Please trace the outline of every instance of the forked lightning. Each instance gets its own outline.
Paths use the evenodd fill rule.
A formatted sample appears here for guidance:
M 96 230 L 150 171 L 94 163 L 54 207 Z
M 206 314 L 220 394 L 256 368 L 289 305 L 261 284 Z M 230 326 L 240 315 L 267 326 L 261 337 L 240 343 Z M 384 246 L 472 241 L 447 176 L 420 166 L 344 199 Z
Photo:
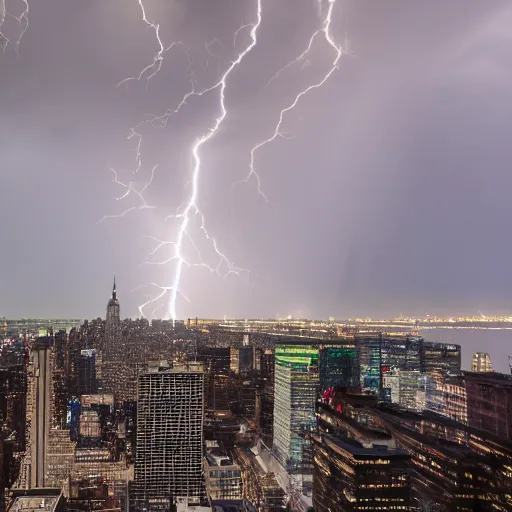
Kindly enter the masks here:
M 8 46 L 10 45 L 14 46 L 14 51 L 18 54 L 20 43 L 28 28 L 29 24 L 29 5 L 28 0 L 19 0 L 23 7 L 22 13 L 18 16 L 12 14 L 7 11 L 6 0 L 0 0 L 0 49 L 5 52 Z M 6 21 L 9 18 L 15 20 L 19 27 L 19 31 L 18 36 L 14 42 L 9 39 L 5 34 L 4 28 Z
M 176 306 L 179 295 L 188 300 L 180 288 L 184 267 L 203 267 L 224 277 L 233 274 L 239 275 L 247 270 L 236 267 L 220 249 L 216 239 L 209 234 L 206 228 L 205 219 L 198 203 L 202 165 L 201 155 L 203 147 L 216 135 L 228 114 L 225 102 L 226 92 L 230 76 L 257 44 L 257 38 L 262 20 L 262 0 L 255 0 L 255 21 L 243 25 L 234 33 L 233 44 L 236 50 L 238 37 L 245 29 L 250 29 L 250 42 L 230 64 L 220 79 L 210 87 L 198 90 L 194 85 L 175 108 L 168 109 L 164 114 L 150 117 L 132 128 L 128 138 L 136 141 L 134 175 L 143 167 L 141 152 L 143 126 L 158 124 L 165 127 L 173 114 L 178 113 L 192 98 L 215 92 L 218 94 L 218 114 L 210 128 L 196 139 L 191 149 L 192 163 L 189 196 L 173 215 L 166 217 L 177 221 L 177 231 L 175 237 L 170 240 L 148 237 L 155 245 L 148 255 L 153 256 L 170 247 L 173 251 L 168 258 L 158 261 L 152 260 L 144 263 L 151 265 L 173 265 L 171 284 L 167 286 L 152 282 L 151 286 L 159 290 L 157 295 L 139 306 L 140 313 L 144 316 L 146 307 L 156 302 L 150 316 L 163 307 L 162 300 L 168 298 L 167 316 L 175 320 L 177 316 Z M 331 67 L 321 80 L 298 93 L 291 104 L 280 112 L 277 124 L 270 137 L 255 145 L 250 152 L 249 172 L 242 182 L 247 182 L 252 178 L 256 179 L 258 191 L 266 199 L 261 186 L 260 177 L 255 168 L 255 153 L 279 137 L 284 137 L 282 127 L 286 114 L 295 108 L 301 99 L 311 91 L 323 86 L 335 71 L 344 52 L 342 46 L 335 42 L 332 32 L 333 11 L 337 0 L 316 0 L 318 16 L 323 16 L 322 27 L 313 33 L 304 51 L 295 59 L 279 70 L 266 85 L 277 79 L 289 68 L 302 60 L 306 63 L 316 38 L 322 37 L 335 52 Z M 142 69 L 138 75 L 121 80 L 117 85 L 126 85 L 132 81 L 145 81 L 147 85 L 162 69 L 166 52 L 177 47 L 183 48 L 188 58 L 187 50 L 181 41 L 176 41 L 165 47 L 160 34 L 160 25 L 149 18 L 143 0 L 136 0 L 144 24 L 153 31 L 157 46 L 152 61 Z M 6 8 L 6 0 L 0 0 L 0 47 L 4 52 L 11 44 L 17 53 L 21 41 L 28 28 L 29 8 L 28 0 L 17 0 L 24 6 L 20 16 L 11 15 Z M 153 182 L 157 166 L 153 166 L 149 180 L 142 185 L 135 181 L 120 181 L 115 170 L 111 169 L 114 183 L 124 190 L 117 200 L 121 201 L 133 195 L 138 203 L 116 215 L 105 215 L 99 222 L 112 218 L 123 217 L 132 211 L 155 208 L 144 198 L 144 193 Z M 188 231 L 195 219 L 218 258 L 218 263 L 213 266 L 204 262 L 199 249 Z M 10 17 L 21 27 L 15 41 L 5 35 L 6 22 Z M 196 252 L 197 261 L 189 261 L 185 256 L 185 242 Z M 217 57 L 209 49 L 214 40 L 205 45 L 210 57 Z
M 285 115 L 296 107 L 301 98 L 308 94 L 312 90 L 322 87 L 332 75 L 338 67 L 339 62 L 344 53 L 342 46 L 336 43 L 332 35 L 331 30 L 333 12 L 336 0 L 328 0 L 328 7 L 322 28 L 318 30 L 312 35 L 306 48 L 297 58 L 282 68 L 272 77 L 271 81 L 279 77 L 284 70 L 296 63 L 302 60 L 308 55 L 315 40 L 319 35 L 323 35 L 328 44 L 335 52 L 335 57 L 329 70 L 325 76 L 318 82 L 309 86 L 298 94 L 290 105 L 281 111 L 279 117 L 278 122 L 271 136 L 253 147 L 250 154 L 250 161 L 249 172 L 243 182 L 248 182 L 252 177 L 256 178 L 259 193 L 267 200 L 266 195 L 262 192 L 260 178 L 259 174 L 255 170 L 254 161 L 256 152 L 260 149 L 278 138 L 283 136 L 281 129 L 283 124 Z M 321 12 L 321 3 L 319 0 L 319 12 Z
M 218 91 L 218 103 L 219 113 L 209 130 L 197 138 L 191 150 L 193 164 L 190 183 L 190 194 L 186 202 L 181 205 L 175 213 L 167 218 L 178 220 L 177 235 L 172 240 L 165 240 L 149 237 L 156 244 L 150 253 L 150 257 L 156 255 L 165 248 L 172 248 L 171 255 L 163 260 L 144 262 L 150 265 L 173 265 L 172 282 L 167 287 L 157 283 L 149 283 L 158 290 L 158 294 L 138 307 L 140 312 L 144 317 L 146 306 L 159 302 L 168 296 L 168 314 L 174 321 L 177 317 L 176 304 L 179 295 L 183 296 L 180 289 L 184 266 L 189 267 L 195 266 L 203 267 L 224 277 L 231 274 L 240 275 L 244 270 L 235 266 L 219 248 L 216 239 L 209 235 L 205 225 L 205 220 L 198 203 L 202 165 L 201 156 L 202 147 L 214 137 L 228 114 L 225 103 L 225 96 L 229 78 L 234 69 L 239 66 L 247 55 L 257 44 L 257 36 L 262 20 L 262 0 L 256 0 L 256 18 L 253 23 L 242 25 L 234 34 L 233 45 L 236 49 L 238 35 L 245 29 L 250 29 L 250 42 L 231 63 L 220 79 L 210 87 L 198 90 L 194 86 L 175 107 L 167 110 L 164 114 L 146 119 L 132 129 L 129 138 L 136 139 L 136 168 L 134 172 L 138 172 L 142 166 L 141 147 L 143 126 L 155 124 L 165 127 L 172 116 L 185 107 L 191 98 Z M 325 84 L 337 68 L 343 53 L 342 47 L 336 43 L 331 32 L 333 12 L 336 0 L 316 0 L 318 5 L 318 15 L 322 15 L 324 2 L 328 4 L 321 28 L 313 33 L 306 48 L 299 56 L 276 73 L 269 82 L 278 79 L 286 69 L 307 57 L 316 39 L 322 36 L 335 52 L 335 57 L 327 74 L 318 82 L 308 87 L 299 93 L 291 104 L 280 112 L 278 122 L 271 136 L 253 147 L 251 151 L 249 172 L 243 182 L 248 182 L 252 177 L 256 179 L 259 193 L 266 199 L 261 186 L 260 178 L 254 167 L 254 155 L 259 149 L 284 135 L 281 129 L 286 113 L 293 110 L 303 96 Z M 159 72 L 162 66 L 164 53 L 181 42 L 175 43 L 165 48 L 160 37 L 159 25 L 148 20 L 142 0 L 138 0 L 144 22 L 153 29 L 158 45 L 158 50 L 151 63 L 142 70 L 138 76 L 122 80 L 119 85 L 135 80 L 149 80 Z M 189 229 L 195 218 L 198 218 L 202 232 L 219 258 L 217 266 L 212 266 L 204 262 L 198 248 L 189 233 Z M 149 208 L 142 194 L 152 180 L 140 191 L 131 181 L 127 184 L 119 182 L 116 175 L 114 180 L 125 189 L 125 193 L 117 199 L 123 199 L 133 192 L 140 200 L 140 204 L 122 212 L 119 216 L 123 216 L 131 210 Z M 191 262 L 185 256 L 183 249 L 186 241 L 197 251 L 198 262 Z M 211 52 L 207 43 L 206 49 L 211 57 Z M 157 306 L 153 311 L 157 311 L 162 306 Z

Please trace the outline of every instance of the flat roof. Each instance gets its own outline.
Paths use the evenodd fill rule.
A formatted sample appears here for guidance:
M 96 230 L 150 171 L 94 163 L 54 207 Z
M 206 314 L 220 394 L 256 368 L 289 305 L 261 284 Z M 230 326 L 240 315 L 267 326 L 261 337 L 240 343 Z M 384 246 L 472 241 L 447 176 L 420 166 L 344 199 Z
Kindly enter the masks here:
M 321 338 L 304 337 L 294 336 L 275 336 L 275 345 L 315 345 L 324 344 L 325 340 Z M 270 335 L 273 336 L 273 334 Z
M 386 446 L 374 446 L 370 448 L 365 448 L 356 441 L 342 439 L 328 434 L 322 434 L 323 438 L 328 441 L 354 456 L 357 459 L 368 459 L 391 458 L 410 458 L 409 453 L 399 448 L 389 448 Z
M 187 364 L 174 365 L 173 367 L 159 366 L 149 365 L 146 371 L 143 372 L 142 375 L 168 374 L 181 373 L 204 373 L 204 367 L 202 363 L 191 362 Z
M 30 492 L 30 494 L 17 496 L 9 509 L 9 512 L 16 512 L 20 511 L 29 512 L 49 512 L 54 511 L 62 495 L 60 490 L 56 489 L 33 489 L 26 492 Z

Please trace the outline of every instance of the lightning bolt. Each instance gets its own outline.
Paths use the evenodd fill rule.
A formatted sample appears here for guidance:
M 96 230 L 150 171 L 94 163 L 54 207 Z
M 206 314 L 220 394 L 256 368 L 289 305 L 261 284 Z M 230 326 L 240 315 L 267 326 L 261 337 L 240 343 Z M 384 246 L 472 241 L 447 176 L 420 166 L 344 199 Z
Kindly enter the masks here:
M 137 183 L 131 181 L 127 184 L 119 181 L 117 173 L 113 168 L 109 169 L 113 174 L 112 182 L 120 186 L 125 189 L 125 192 L 120 196 L 116 198 L 117 202 L 125 199 L 132 193 L 139 199 L 139 205 L 130 207 L 119 214 L 114 214 L 106 215 L 99 220 L 96 224 L 100 224 L 109 219 L 125 217 L 125 215 L 134 210 L 154 209 L 154 206 L 149 206 L 143 195 L 147 188 L 152 184 L 158 164 L 153 167 L 149 181 L 145 183 L 141 189 L 136 188 Z
M 202 262 L 196 266 L 203 266 L 214 272 L 220 273 L 222 265 L 226 263 L 227 269 L 225 276 L 232 274 L 239 275 L 244 269 L 237 268 L 219 248 L 216 239 L 209 234 L 205 226 L 205 219 L 198 206 L 199 181 L 202 163 L 200 154 L 202 147 L 214 137 L 228 114 L 225 103 L 225 94 L 228 80 L 234 69 L 238 66 L 257 44 L 257 32 L 262 20 L 262 9 L 261 0 L 257 0 L 257 21 L 251 25 L 250 35 L 251 41 L 248 45 L 229 66 L 218 82 L 209 88 L 198 91 L 193 90 L 186 94 L 174 112 L 178 112 L 192 96 L 200 96 L 217 89 L 219 90 L 219 108 L 220 112 L 210 129 L 196 140 L 192 148 L 193 165 L 190 196 L 183 210 L 175 216 L 180 220 L 176 240 L 167 242 L 160 240 L 160 244 L 173 246 L 174 250 L 171 258 L 156 264 L 165 264 L 171 261 L 176 261 L 172 283 L 170 287 L 160 287 L 161 293 L 154 299 L 143 304 L 139 309 L 142 314 L 144 307 L 153 302 L 159 300 L 167 293 L 169 293 L 169 313 L 174 322 L 176 318 L 176 303 L 184 266 L 192 266 L 183 255 L 184 238 L 188 236 L 188 229 L 192 219 L 192 215 L 199 215 L 201 220 L 201 228 L 206 238 L 212 242 L 213 248 L 219 258 L 219 264 L 215 269 Z M 168 111 L 163 118 L 166 123 L 170 114 Z
M 167 297 L 167 314 L 174 322 L 177 317 L 176 305 L 179 295 L 188 301 L 180 289 L 184 268 L 200 267 L 224 277 L 234 274 L 239 276 L 248 270 L 237 267 L 220 248 L 216 238 L 210 235 L 206 227 L 206 221 L 199 204 L 200 179 L 202 168 L 202 149 L 218 132 L 228 114 L 225 98 L 230 76 L 257 44 L 257 34 L 262 21 L 262 0 L 256 0 L 256 20 L 242 26 L 234 33 L 233 42 L 236 51 L 238 35 L 245 29 L 250 29 L 250 41 L 244 49 L 239 51 L 219 80 L 209 87 L 196 89 L 192 73 L 192 87 L 176 106 L 165 111 L 162 115 L 150 116 L 131 129 L 128 139 L 135 140 L 136 173 L 142 168 L 141 149 L 144 126 L 153 125 L 165 128 L 171 117 L 185 107 L 192 98 L 217 92 L 218 114 L 210 128 L 196 139 L 191 147 L 192 167 L 187 200 L 171 215 L 164 219 L 177 221 L 175 236 L 170 239 L 147 237 L 155 244 L 149 254 L 149 259 L 141 265 L 172 265 L 173 270 L 170 284 L 164 285 L 154 282 L 147 285 L 157 289 L 156 295 L 139 306 L 139 312 L 143 317 L 147 308 L 152 305 L 151 316 L 163 307 L 161 301 Z M 336 70 L 344 50 L 335 40 L 331 31 L 333 12 L 336 0 L 316 0 L 319 15 L 323 18 L 321 27 L 313 33 L 304 51 L 275 74 L 268 83 L 277 79 L 290 67 L 299 62 L 306 60 L 304 67 L 308 64 L 307 58 L 315 41 L 321 36 L 335 52 L 331 67 L 321 80 L 298 93 L 293 102 L 281 111 L 277 124 L 271 136 L 253 147 L 251 151 L 249 172 L 243 182 L 247 182 L 252 178 L 256 179 L 259 193 L 266 199 L 261 187 L 260 179 L 254 164 L 256 151 L 280 137 L 287 138 L 282 128 L 286 114 L 295 108 L 302 97 L 325 84 Z M 139 75 L 122 80 L 118 85 L 126 84 L 130 81 L 151 80 L 162 68 L 165 52 L 174 46 L 184 44 L 178 41 L 166 49 L 160 37 L 159 24 L 148 20 L 142 0 L 138 0 L 142 13 L 142 19 L 154 32 L 158 47 L 152 62 L 142 69 Z M 119 180 L 114 170 L 113 181 L 123 189 L 123 194 L 117 200 L 123 200 L 132 195 L 138 199 L 138 204 L 117 215 L 109 215 L 104 218 L 122 217 L 132 210 L 150 208 L 143 195 L 153 178 L 142 188 L 132 181 L 126 183 Z M 213 266 L 205 262 L 189 231 L 193 225 L 197 225 L 219 259 L 217 265 Z M 211 46 L 218 41 L 214 39 L 204 45 L 208 55 L 207 68 L 210 58 L 220 58 L 211 51 Z M 189 245 L 197 252 L 196 257 L 189 261 L 187 257 Z M 163 251 L 167 252 L 167 257 L 159 258 Z
M 137 0 L 142 14 L 142 21 L 154 32 L 158 47 L 151 63 L 144 67 L 136 77 L 129 77 L 122 80 L 117 84 L 118 87 L 131 81 L 140 81 L 144 79 L 146 80 L 146 89 L 151 78 L 152 78 L 161 70 L 164 60 L 164 54 L 173 48 L 179 46 L 184 46 L 181 41 L 173 42 L 169 47 L 165 48 L 160 35 L 160 25 L 151 21 L 147 18 L 146 11 L 142 0 Z
M 5 22 L 7 15 L 5 0 L 0 0 L 0 46 L 4 52 L 7 46 L 10 42 L 8 38 L 3 34 L 2 29 L 5 23 Z
M 256 171 L 254 165 L 256 152 L 279 137 L 286 138 L 285 133 L 281 130 L 285 115 L 296 107 L 300 100 L 311 91 L 322 87 L 329 79 L 338 68 L 338 64 L 344 53 L 343 47 L 335 42 L 331 32 L 332 18 L 334 8 L 336 0 L 328 0 L 328 8 L 321 28 L 313 33 L 305 50 L 295 59 L 279 70 L 266 85 L 280 76 L 282 72 L 294 64 L 304 59 L 309 53 L 316 38 L 322 36 L 329 45 L 335 52 L 335 57 L 329 70 L 320 81 L 310 86 L 298 93 L 293 102 L 287 107 L 281 110 L 277 124 L 271 136 L 255 145 L 250 152 L 250 159 L 249 172 L 244 180 L 236 183 L 247 183 L 252 178 L 256 178 L 258 193 L 268 202 L 267 196 L 262 192 L 260 176 Z M 322 1 L 318 0 L 318 12 L 322 13 Z
M 247 270 L 237 267 L 220 248 L 216 238 L 210 235 L 206 227 L 205 218 L 199 207 L 198 200 L 202 162 L 201 161 L 201 148 L 214 137 L 228 114 L 225 102 L 225 96 L 228 80 L 232 73 L 257 44 L 257 33 L 262 20 L 262 0 L 256 0 L 256 22 L 239 27 L 233 39 L 236 46 L 236 38 L 240 31 L 250 27 L 250 42 L 244 50 L 238 53 L 237 58 L 232 61 L 220 79 L 214 85 L 198 91 L 193 84 L 191 91 L 186 94 L 176 108 L 167 110 L 163 115 L 144 120 L 130 130 L 128 138 L 136 141 L 135 149 L 136 173 L 142 168 L 141 148 L 142 144 L 142 129 L 144 125 L 155 124 L 166 127 L 170 117 L 181 110 L 192 97 L 199 96 L 218 90 L 218 100 L 219 112 L 212 126 L 202 135 L 196 139 L 191 149 L 193 165 L 190 182 L 190 193 L 187 201 L 179 207 L 174 215 L 168 216 L 166 220 L 173 219 L 178 220 L 177 233 L 173 240 L 165 240 L 149 237 L 156 244 L 149 256 L 156 255 L 166 248 L 172 248 L 171 256 L 159 261 L 152 260 L 144 262 L 143 265 L 166 265 L 174 262 L 174 270 L 170 287 L 153 282 L 148 285 L 158 289 L 157 295 L 139 306 L 139 311 L 143 317 L 146 307 L 169 295 L 168 306 L 169 315 L 174 321 L 176 317 L 176 303 L 179 295 L 188 300 L 181 292 L 180 285 L 184 267 L 202 267 L 223 277 L 234 274 L 239 275 Z M 139 0 L 143 20 L 154 32 L 158 45 L 158 50 L 150 64 L 143 69 L 138 76 L 125 79 L 119 82 L 118 86 L 133 80 L 139 81 L 144 79 L 148 81 L 158 73 L 162 66 L 164 53 L 174 45 L 183 43 L 175 43 L 166 49 L 160 37 L 159 25 L 148 20 L 142 0 Z M 117 200 L 124 200 L 131 194 L 138 197 L 139 206 L 132 206 L 118 215 L 106 215 L 98 222 L 103 222 L 110 218 L 122 217 L 136 209 L 150 208 L 143 195 L 144 190 L 150 185 L 152 179 L 140 190 L 132 180 L 126 183 L 120 181 L 112 168 L 113 182 L 122 187 L 124 192 Z M 205 263 L 197 246 L 189 233 L 190 226 L 196 217 L 199 221 L 199 228 L 219 259 L 215 267 Z M 184 254 L 184 243 L 189 243 L 197 253 L 198 262 L 189 261 Z M 211 52 L 210 47 L 216 40 L 205 44 L 209 59 L 217 56 Z M 151 314 L 158 310 L 162 306 L 157 306 Z
M 2 31 L 7 17 L 13 18 L 21 28 L 20 32 L 14 44 L 15 53 L 18 54 L 21 41 L 27 30 L 29 25 L 29 5 L 28 0 L 20 0 L 24 7 L 20 16 L 15 16 L 9 13 L 6 8 L 6 0 L 0 0 L 0 47 L 4 52 L 9 44 L 13 44 L 7 36 Z

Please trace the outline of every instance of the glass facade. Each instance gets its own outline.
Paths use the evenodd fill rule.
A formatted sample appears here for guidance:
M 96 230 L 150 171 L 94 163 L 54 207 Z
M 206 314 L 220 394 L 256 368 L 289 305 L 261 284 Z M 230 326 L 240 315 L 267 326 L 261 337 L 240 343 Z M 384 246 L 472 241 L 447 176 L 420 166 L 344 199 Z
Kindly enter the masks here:
M 252 371 L 254 366 L 254 348 L 251 346 L 246 346 L 244 347 L 240 347 L 239 352 L 239 372 L 244 375 Z
M 426 395 L 426 409 L 448 418 L 462 423 L 467 425 L 467 396 L 464 382 L 462 376 L 450 376 L 440 371 L 431 373 L 427 376 Z
M 319 383 L 318 365 L 319 361 L 319 346 L 313 341 L 304 340 L 304 343 L 295 342 L 287 344 L 276 344 L 275 353 L 275 392 L 274 415 L 274 450 L 278 459 L 288 472 L 300 474 L 310 474 L 312 470 L 310 444 L 305 434 L 313 432 L 316 426 L 315 411 L 315 403 L 317 398 Z
M 416 371 L 427 373 L 443 370 L 451 372 L 460 372 L 460 346 L 440 343 L 425 342 L 422 337 L 401 335 L 393 335 L 381 333 L 356 334 L 356 345 L 359 352 L 361 379 L 361 386 L 378 394 L 383 394 L 383 373 L 393 370 L 408 371 Z
M 334 387 L 359 387 L 360 376 L 359 359 L 359 354 L 355 343 L 344 343 L 320 346 L 319 356 L 320 376 L 320 387 L 322 391 Z
M 410 454 L 396 447 L 391 437 L 380 429 L 374 430 L 371 422 L 361 416 L 364 403 L 370 407 L 377 402 L 376 398 L 349 393 L 348 395 L 338 394 L 339 404 L 343 403 L 342 412 L 326 404 L 318 404 L 318 434 L 312 437 L 314 461 L 313 508 L 319 512 L 329 512 L 393 510 L 412 510 Z M 364 414 L 368 414 L 369 408 Z
M 424 344 L 422 356 L 422 370 L 428 373 L 440 370 L 444 370 L 453 373 L 458 373 L 461 369 L 461 350 L 460 345 L 449 344 L 433 342 L 425 342 Z

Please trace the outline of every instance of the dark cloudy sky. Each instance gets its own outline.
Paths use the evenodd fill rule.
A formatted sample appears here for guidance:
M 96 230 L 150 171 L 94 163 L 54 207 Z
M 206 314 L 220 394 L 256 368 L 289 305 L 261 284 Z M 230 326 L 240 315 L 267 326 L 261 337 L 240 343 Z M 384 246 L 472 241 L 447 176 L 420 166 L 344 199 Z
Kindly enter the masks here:
M 216 137 L 204 147 L 199 198 L 209 231 L 232 261 L 251 272 L 225 280 L 201 268 L 184 269 L 182 290 L 190 303 L 179 297 L 178 316 L 269 316 L 293 314 L 318 317 L 439 313 L 510 313 L 512 309 L 511 220 L 512 208 L 512 4 L 507 0 L 385 0 L 336 0 L 334 29 L 339 41 L 350 40 L 350 54 L 323 89 L 310 93 L 285 120 L 286 139 L 280 139 L 257 154 L 256 163 L 269 204 L 258 195 L 254 181 L 234 189 L 231 184 L 247 176 L 250 147 L 272 134 L 280 110 L 289 105 L 299 91 L 318 80 L 328 71 L 334 52 L 321 40 L 315 45 L 306 66 L 296 64 L 265 88 L 272 75 L 304 49 L 311 34 L 320 24 L 314 0 L 263 0 L 263 19 L 256 48 L 230 78 L 225 96 L 229 114 Z M 191 168 L 190 149 L 196 137 L 208 129 L 218 111 L 217 91 L 193 100 L 163 128 L 146 126 L 142 145 L 143 168 L 133 178 L 135 141 L 126 139 L 130 128 L 150 115 L 174 108 L 189 89 L 192 73 L 199 89 L 214 84 L 234 57 L 233 36 L 239 25 L 255 20 L 255 0 L 145 0 L 148 18 L 159 21 L 164 45 L 180 39 L 189 49 L 190 64 L 180 48 L 167 52 L 162 71 L 147 84 L 133 81 L 128 87 L 115 88 L 118 80 L 138 74 L 156 52 L 154 33 L 142 23 L 137 0 L 30 0 L 30 24 L 20 46 L 18 59 L 10 47 L 0 58 L 0 316 L 89 317 L 103 315 L 115 271 L 124 316 L 136 316 L 137 306 L 157 291 L 144 283 L 172 284 L 172 266 L 138 267 L 156 245 L 145 236 L 171 239 L 176 229 L 175 221 L 162 222 L 187 198 Z M 101 218 L 139 204 L 135 194 L 116 202 L 123 191 L 113 183 L 109 167 L 115 167 L 121 181 L 135 178 L 140 188 L 158 162 L 155 178 L 145 197 L 156 209 L 131 211 L 124 217 L 97 224 Z M 190 230 L 205 261 L 217 264 L 197 225 Z M 237 37 L 238 51 L 250 42 L 247 30 Z M 22 0 L 7 0 L 10 11 L 19 15 Z M 15 38 L 18 26 L 7 18 L 5 32 Z M 199 257 L 189 244 L 190 259 Z

